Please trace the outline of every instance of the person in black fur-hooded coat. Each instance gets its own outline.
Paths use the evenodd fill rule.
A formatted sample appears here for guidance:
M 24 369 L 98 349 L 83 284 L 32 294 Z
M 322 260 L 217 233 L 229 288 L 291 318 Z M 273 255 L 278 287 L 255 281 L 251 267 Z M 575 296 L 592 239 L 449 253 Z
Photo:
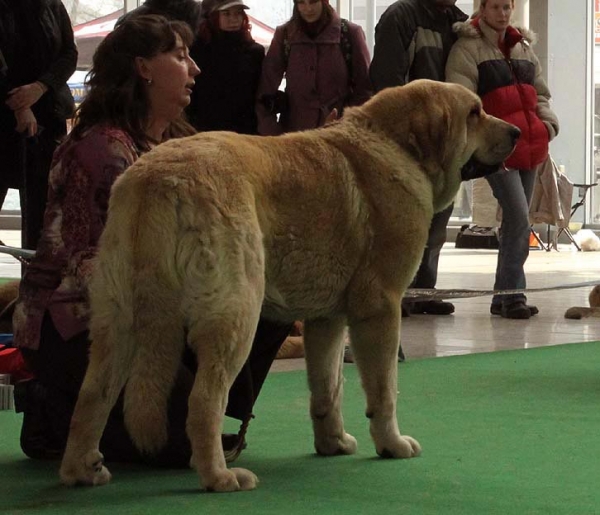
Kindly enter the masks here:
M 187 110 L 188 119 L 198 131 L 208 131 L 225 130 L 245 134 L 257 134 L 257 117 L 255 111 L 255 102 L 265 51 L 264 47 L 253 40 L 251 33 L 251 28 L 246 11 L 248 7 L 239 0 L 204 0 L 202 6 L 202 18 L 195 42 L 190 50 L 190 54 L 201 70 L 194 86 L 190 105 Z

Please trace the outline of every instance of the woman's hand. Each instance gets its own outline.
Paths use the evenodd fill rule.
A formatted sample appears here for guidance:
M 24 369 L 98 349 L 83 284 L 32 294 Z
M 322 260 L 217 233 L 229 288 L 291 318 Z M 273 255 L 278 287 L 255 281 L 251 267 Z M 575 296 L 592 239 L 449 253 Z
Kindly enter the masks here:
M 37 120 L 35 116 L 30 108 L 27 108 L 18 110 L 14 113 L 16 120 L 16 131 L 24 134 L 29 137 L 31 137 L 37 134 L 38 128 Z
M 336 108 L 333 108 L 325 120 L 324 125 L 328 125 L 332 123 L 338 119 L 338 112 Z
M 42 83 L 37 82 L 17 87 L 8 92 L 8 99 L 5 104 L 12 110 L 16 111 L 29 108 L 35 104 L 41 97 L 47 89 Z

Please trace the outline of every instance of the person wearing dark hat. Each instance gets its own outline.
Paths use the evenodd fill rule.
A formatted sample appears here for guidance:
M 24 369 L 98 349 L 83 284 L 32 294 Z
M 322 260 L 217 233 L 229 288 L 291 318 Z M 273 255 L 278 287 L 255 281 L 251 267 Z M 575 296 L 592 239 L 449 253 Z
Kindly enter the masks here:
M 143 4 L 120 17 L 115 26 L 117 26 L 133 16 L 142 15 L 162 15 L 169 19 L 186 22 L 190 27 L 194 33 L 197 29 L 200 17 L 201 9 L 201 2 L 194 0 L 146 0 Z
M 239 0 L 203 0 L 201 22 L 190 54 L 202 71 L 193 89 L 191 103 L 187 110 L 188 119 L 198 131 L 209 131 L 224 130 L 247 134 L 257 134 L 257 121 L 254 105 L 265 52 L 263 46 L 255 42 L 250 31 L 251 27 L 246 11 L 249 7 Z
M 186 111 L 188 120 L 199 131 L 214 131 L 223 130 L 246 134 L 257 134 L 257 119 L 254 106 L 265 50 L 251 37 L 249 18 L 245 11 L 250 8 L 239 0 L 203 0 L 201 18 L 195 41 L 190 50 L 190 55 L 202 71 L 197 77 L 192 92 L 191 101 Z M 278 351 L 292 328 L 292 324 L 281 324 L 260 318 L 249 358 L 231 388 L 226 416 L 242 421 L 241 435 L 224 435 L 224 443 L 231 445 L 236 443 L 234 436 L 238 436 L 237 444 L 244 445 L 244 433 L 252 414 L 252 409 Z

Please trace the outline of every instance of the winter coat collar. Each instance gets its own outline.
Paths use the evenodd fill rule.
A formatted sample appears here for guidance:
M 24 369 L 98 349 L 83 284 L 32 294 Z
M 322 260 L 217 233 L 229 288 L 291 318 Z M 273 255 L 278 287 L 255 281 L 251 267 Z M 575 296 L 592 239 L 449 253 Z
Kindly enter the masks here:
M 496 44 L 497 38 L 496 32 L 491 27 L 478 17 L 465 22 L 459 22 L 453 25 L 454 30 L 459 37 L 481 38 L 484 37 Z M 528 28 L 508 26 L 506 33 L 505 43 L 508 48 L 512 48 L 521 42 L 527 46 L 534 45 L 537 40 L 537 35 Z
M 289 36 L 290 43 L 310 42 L 327 43 L 339 44 L 340 40 L 341 23 L 341 19 L 337 13 L 333 11 L 331 21 L 325 29 L 313 39 L 312 39 L 306 34 L 292 23 L 288 25 L 290 29 Z

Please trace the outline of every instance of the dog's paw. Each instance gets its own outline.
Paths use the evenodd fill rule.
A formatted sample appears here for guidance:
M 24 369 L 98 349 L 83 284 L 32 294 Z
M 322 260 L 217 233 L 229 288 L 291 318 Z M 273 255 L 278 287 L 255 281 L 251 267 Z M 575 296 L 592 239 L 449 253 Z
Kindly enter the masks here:
M 334 436 L 328 436 L 318 441 L 315 439 L 315 448 L 317 453 L 324 456 L 343 455 L 348 455 L 356 453 L 357 449 L 357 441 L 353 436 L 347 433 L 343 433 L 342 437 Z
M 389 458 L 404 459 L 416 457 L 421 454 L 421 447 L 417 440 L 407 435 L 401 435 L 397 440 L 382 447 L 381 448 L 377 447 L 377 454 L 383 458 Z
M 59 474 L 61 482 L 67 486 L 71 486 L 79 484 L 85 485 L 96 486 L 104 485 L 110 481 L 111 475 L 107 468 L 103 464 L 103 455 L 98 451 L 89 451 L 79 463 L 75 460 L 63 459 L 60 469 Z
M 207 491 L 218 492 L 226 492 L 243 491 L 255 489 L 259 481 L 256 475 L 252 472 L 246 469 L 240 468 L 232 468 L 230 469 L 225 469 L 212 480 L 205 483 L 204 487 Z

